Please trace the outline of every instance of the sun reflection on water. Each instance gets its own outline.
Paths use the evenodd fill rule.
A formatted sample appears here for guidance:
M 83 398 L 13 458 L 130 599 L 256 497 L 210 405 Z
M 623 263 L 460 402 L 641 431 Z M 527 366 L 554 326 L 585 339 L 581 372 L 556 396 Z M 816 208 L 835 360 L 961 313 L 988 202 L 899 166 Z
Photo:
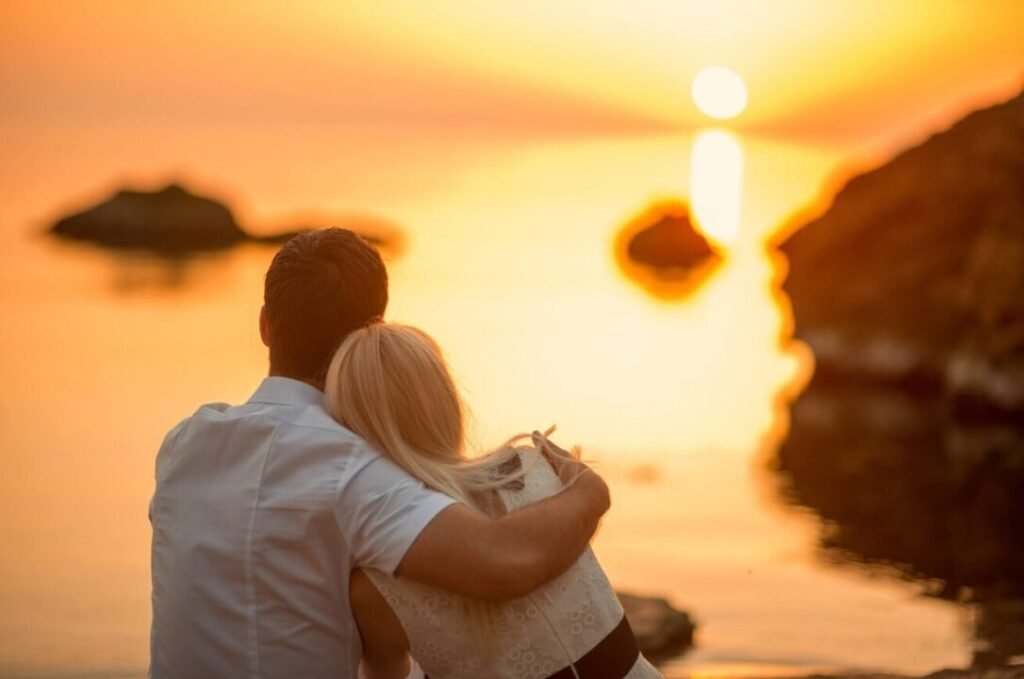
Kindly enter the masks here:
M 691 152 L 691 204 L 698 228 L 711 240 L 721 247 L 734 244 L 739 235 L 744 159 L 744 151 L 740 140 L 734 133 L 718 128 L 709 128 L 697 133 Z

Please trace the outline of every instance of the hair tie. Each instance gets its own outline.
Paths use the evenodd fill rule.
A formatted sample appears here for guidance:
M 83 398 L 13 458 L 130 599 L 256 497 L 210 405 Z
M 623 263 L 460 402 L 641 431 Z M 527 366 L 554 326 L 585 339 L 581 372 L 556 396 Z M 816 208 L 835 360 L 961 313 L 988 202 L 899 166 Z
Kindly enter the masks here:
M 381 324 L 384 322 L 382 315 L 376 315 L 367 320 L 362 327 L 366 328 L 370 327 L 374 325 Z

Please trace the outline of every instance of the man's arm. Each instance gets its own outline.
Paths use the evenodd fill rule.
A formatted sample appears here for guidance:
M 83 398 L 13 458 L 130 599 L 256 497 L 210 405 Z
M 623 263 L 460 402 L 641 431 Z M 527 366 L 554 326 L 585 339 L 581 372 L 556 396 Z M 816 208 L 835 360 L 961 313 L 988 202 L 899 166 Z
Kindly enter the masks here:
M 561 574 L 575 562 L 595 532 L 600 518 L 610 506 L 608 487 L 598 475 L 584 467 L 573 483 L 559 494 L 495 519 L 482 516 L 462 505 L 451 505 L 440 512 L 420 533 L 402 559 L 396 573 L 411 580 L 480 599 L 505 599 L 523 596 Z

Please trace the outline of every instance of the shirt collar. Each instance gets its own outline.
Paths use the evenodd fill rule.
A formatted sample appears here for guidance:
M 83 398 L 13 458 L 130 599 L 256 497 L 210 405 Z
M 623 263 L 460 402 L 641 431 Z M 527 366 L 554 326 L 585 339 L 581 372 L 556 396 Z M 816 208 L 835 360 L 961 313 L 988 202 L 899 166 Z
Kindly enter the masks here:
M 284 405 L 296 405 L 301 406 L 322 404 L 323 398 L 322 392 L 307 383 L 285 377 L 272 376 L 264 379 L 256 391 L 249 400 L 250 403 L 262 403 Z

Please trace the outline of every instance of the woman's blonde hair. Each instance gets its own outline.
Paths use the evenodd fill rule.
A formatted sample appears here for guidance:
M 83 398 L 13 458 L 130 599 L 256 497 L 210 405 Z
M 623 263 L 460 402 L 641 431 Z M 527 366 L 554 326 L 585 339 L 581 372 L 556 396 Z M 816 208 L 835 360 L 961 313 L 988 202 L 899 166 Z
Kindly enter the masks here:
M 518 435 L 487 455 L 471 459 L 465 455 L 465 421 L 463 404 L 438 344 L 424 332 L 411 326 L 376 322 L 351 333 L 336 351 L 328 369 L 325 386 L 326 406 L 331 415 L 426 486 L 453 497 L 468 506 L 488 515 L 502 514 L 506 510 L 494 490 L 524 477 L 537 456 L 527 464 L 508 465 L 521 451 L 515 445 L 528 434 Z M 494 605 L 483 601 L 466 601 L 466 614 L 473 619 L 478 643 L 484 656 L 492 656 L 498 651 Z M 544 442 L 544 436 L 534 441 Z
M 473 458 L 466 457 L 464 406 L 440 348 L 430 336 L 415 327 L 398 324 L 376 322 L 351 333 L 337 350 L 329 366 L 325 387 L 326 408 L 335 418 L 428 487 L 451 496 L 468 506 L 490 515 L 504 511 L 491 492 L 526 475 L 526 465 L 508 465 L 521 451 L 516 445 L 526 434 L 515 436 L 487 455 Z

